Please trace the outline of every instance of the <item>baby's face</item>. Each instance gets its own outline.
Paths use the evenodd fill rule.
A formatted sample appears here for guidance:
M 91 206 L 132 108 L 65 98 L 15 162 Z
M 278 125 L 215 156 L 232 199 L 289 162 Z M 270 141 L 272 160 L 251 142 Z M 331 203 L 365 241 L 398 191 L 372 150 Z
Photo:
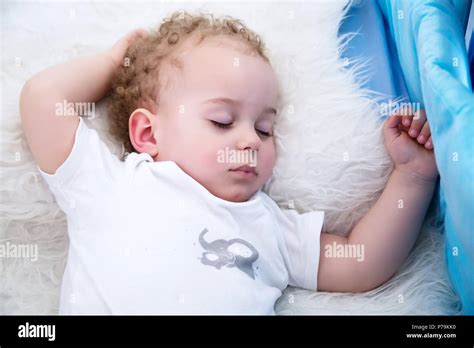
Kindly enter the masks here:
M 198 46 L 192 48 L 180 58 L 182 62 L 182 71 L 170 71 L 170 79 L 162 81 L 165 85 L 163 94 L 160 99 L 157 115 L 154 119 L 154 131 L 158 152 L 155 161 L 174 161 L 187 173 L 214 195 L 228 201 L 241 202 L 247 200 L 262 187 L 271 175 L 275 162 L 276 154 L 273 136 L 273 125 L 275 121 L 278 92 L 277 79 L 271 66 L 258 55 L 249 55 L 235 48 L 239 43 L 216 37 L 206 39 Z M 254 169 L 255 173 L 233 170 L 246 164 Z

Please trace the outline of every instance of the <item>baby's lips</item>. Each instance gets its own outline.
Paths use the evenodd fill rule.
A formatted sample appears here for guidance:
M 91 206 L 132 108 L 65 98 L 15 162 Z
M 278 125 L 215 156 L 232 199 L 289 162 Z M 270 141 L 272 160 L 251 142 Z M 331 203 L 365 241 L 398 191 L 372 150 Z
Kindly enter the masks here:
M 229 169 L 232 171 L 242 171 L 249 172 L 257 174 L 256 168 L 247 164 L 239 166 Z

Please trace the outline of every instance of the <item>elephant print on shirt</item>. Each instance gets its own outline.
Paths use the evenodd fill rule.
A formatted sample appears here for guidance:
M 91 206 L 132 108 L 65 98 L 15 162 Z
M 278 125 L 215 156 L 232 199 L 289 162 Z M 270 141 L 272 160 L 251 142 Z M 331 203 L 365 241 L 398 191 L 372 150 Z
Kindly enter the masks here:
M 254 280 L 255 276 L 253 268 L 253 263 L 258 259 L 259 255 L 255 247 L 245 240 L 237 238 L 228 240 L 218 239 L 208 242 L 204 239 L 204 235 L 209 232 L 206 227 L 199 235 L 199 241 L 201 245 L 206 251 L 202 253 L 201 262 L 205 265 L 209 265 L 219 269 L 223 266 L 230 267 L 228 268 L 236 267 Z

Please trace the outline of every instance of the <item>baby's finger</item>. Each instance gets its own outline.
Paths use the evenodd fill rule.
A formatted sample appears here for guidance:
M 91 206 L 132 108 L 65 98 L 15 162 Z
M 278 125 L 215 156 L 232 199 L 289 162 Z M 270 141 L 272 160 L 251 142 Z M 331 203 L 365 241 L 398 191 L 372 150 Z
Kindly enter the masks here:
M 417 141 L 421 144 L 425 144 L 430 136 L 431 136 L 431 134 L 428 121 L 427 123 L 426 121 L 421 131 L 418 137 L 417 136 Z
M 402 122 L 403 126 L 406 126 L 404 127 L 409 128 L 411 126 L 412 120 L 413 117 L 410 115 L 404 115 L 406 116 L 402 116 Z
M 433 146 L 432 137 L 430 136 L 425 144 L 425 148 L 429 150 L 433 149 Z
M 399 136 L 400 134 L 399 126 L 401 121 L 401 117 L 397 115 L 389 115 L 383 126 L 385 139 L 387 141 L 390 143 L 393 139 Z
M 403 126 L 407 128 L 410 127 L 411 123 L 412 123 L 413 117 L 412 113 L 411 108 L 407 107 L 402 107 L 399 111 L 399 115 L 403 116 L 401 122 Z
M 413 138 L 417 138 L 419 134 L 426 121 L 426 114 L 424 110 L 417 110 L 414 115 L 408 134 Z
M 388 129 L 391 128 L 397 128 L 400 123 L 400 116 L 396 115 L 389 115 L 385 121 L 384 126 L 384 128 Z

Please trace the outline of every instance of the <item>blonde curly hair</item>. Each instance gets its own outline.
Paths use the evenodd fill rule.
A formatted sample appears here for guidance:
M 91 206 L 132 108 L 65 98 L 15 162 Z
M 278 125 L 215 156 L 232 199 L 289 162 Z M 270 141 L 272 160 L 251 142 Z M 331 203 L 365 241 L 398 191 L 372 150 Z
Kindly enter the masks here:
M 122 65 L 118 70 L 114 78 L 109 96 L 108 111 L 110 122 L 110 133 L 119 143 L 123 144 L 126 154 L 135 151 L 130 141 L 128 123 L 131 113 L 136 109 L 142 107 L 154 112 L 160 103 L 161 84 L 163 75 L 161 68 L 165 64 L 170 64 L 176 67 L 181 68 L 180 60 L 174 55 L 182 43 L 192 35 L 197 35 L 199 43 L 207 37 L 224 35 L 243 43 L 248 47 L 250 52 L 255 53 L 262 57 L 265 61 L 269 62 L 264 45 L 259 36 L 244 25 L 241 21 L 228 16 L 217 18 L 211 15 L 192 15 L 183 11 L 173 12 L 170 17 L 164 19 L 161 25 L 146 36 L 138 37 L 128 48 Z

